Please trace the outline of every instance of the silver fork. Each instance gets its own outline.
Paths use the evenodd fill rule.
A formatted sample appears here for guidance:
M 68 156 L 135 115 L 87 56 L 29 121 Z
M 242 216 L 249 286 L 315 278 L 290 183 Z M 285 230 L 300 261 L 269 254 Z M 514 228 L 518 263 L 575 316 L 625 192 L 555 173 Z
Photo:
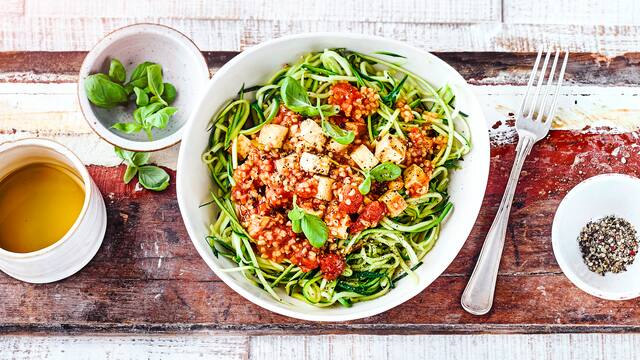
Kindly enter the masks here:
M 541 68 L 539 69 L 543 51 L 539 51 L 528 82 L 525 96 L 520 106 L 516 119 L 516 128 L 519 138 L 516 150 L 516 156 L 505 191 L 496 216 L 486 238 L 474 270 L 461 298 L 461 305 L 468 312 L 475 315 L 482 315 L 487 313 L 492 307 L 498 271 L 504 244 L 509 215 L 514 194 L 524 161 L 535 143 L 543 138 L 548 134 L 556 108 L 559 94 L 568 60 L 568 51 L 565 55 L 555 87 L 551 106 L 547 106 L 549 92 L 552 88 L 557 65 L 560 57 L 560 52 L 556 51 L 552 66 L 548 76 L 546 84 L 544 84 L 551 53 L 547 52 Z M 537 77 L 537 82 L 534 93 L 532 86 Z M 543 96 L 540 100 L 541 91 Z

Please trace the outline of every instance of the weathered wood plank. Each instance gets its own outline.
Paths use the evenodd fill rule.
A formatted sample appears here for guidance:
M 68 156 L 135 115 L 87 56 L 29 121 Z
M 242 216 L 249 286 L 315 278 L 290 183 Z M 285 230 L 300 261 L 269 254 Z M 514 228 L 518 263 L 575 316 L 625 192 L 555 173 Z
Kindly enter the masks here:
M 580 25 L 637 25 L 640 21 L 640 5 L 637 1 L 619 0 L 600 1 L 596 0 L 583 0 L 579 2 L 564 0 L 543 0 L 539 1 L 517 0 L 505 0 L 503 10 L 504 22 L 508 23 L 531 24 L 557 24 Z
M 199 0 L 161 1 L 146 0 L 138 1 L 114 0 L 107 2 L 91 2 L 72 0 L 65 0 L 54 2 L 43 0 L 28 0 L 26 4 L 25 16 L 30 17 L 53 18 L 134 18 L 143 14 L 150 17 L 219 20 L 239 20 L 243 19 L 276 20 L 297 19 L 311 21 L 323 21 L 327 19 L 342 21 L 372 21 L 389 23 L 394 22 L 419 23 L 467 23 L 491 21 L 499 21 L 501 5 L 499 0 L 465 0 L 452 2 L 445 0 L 432 0 L 427 5 L 419 0 L 403 0 L 391 2 L 380 0 L 359 0 L 351 1 L 329 0 L 321 2 L 307 2 L 303 4 L 296 0 L 281 0 L 276 4 L 258 0 L 228 1 L 203 1 Z
M 62 360 L 81 359 L 165 359 L 179 355 L 179 359 L 198 359 L 207 358 L 219 360 L 236 360 L 247 359 L 248 345 L 248 338 L 241 336 L 187 336 L 178 336 L 42 336 L 3 336 L 0 340 L 0 350 L 3 358 L 20 359 L 58 359 Z
M 562 360 L 592 359 L 596 360 L 617 359 L 632 359 L 640 350 L 640 334 L 604 334 L 494 335 L 392 335 L 388 336 L 366 335 L 340 335 L 256 336 L 226 335 L 215 333 L 210 335 L 190 334 L 120 336 L 116 335 L 44 336 L 8 335 L 0 339 L 0 350 L 4 355 L 11 354 L 11 359 L 32 359 L 36 358 L 57 359 L 164 359 L 170 357 L 185 359 L 212 358 L 218 360 L 246 359 L 255 360 L 288 358 L 294 353 L 297 358 L 309 360 L 320 359 L 382 360 L 398 358 L 401 353 L 403 359 L 465 359 L 510 360 L 515 358 L 523 360 L 557 359 Z
M 269 39 L 286 35 L 307 32 L 331 31 L 370 34 L 401 40 L 431 51 L 487 51 L 532 52 L 543 46 L 560 48 L 578 52 L 592 52 L 614 55 L 640 50 L 640 26 L 608 25 L 554 25 L 483 23 L 472 24 L 422 23 L 338 20 L 312 21 L 296 19 L 266 20 L 247 18 L 236 20 L 171 19 L 158 17 L 114 18 L 63 18 L 9 17 L 0 23 L 0 51 L 75 51 L 88 50 L 107 33 L 126 25 L 141 22 L 153 22 L 171 26 L 191 37 L 202 50 L 220 50 L 237 51 Z
M 0 52 L 0 82 L 29 83 L 73 83 L 77 81 L 77 74 L 86 53 L 82 51 L 54 52 L 36 51 L 32 52 Z M 455 68 L 470 83 L 476 85 L 526 85 L 531 67 L 535 59 L 535 53 L 519 53 L 515 54 L 502 52 L 471 53 L 467 52 L 436 52 L 434 53 Z M 565 77 L 568 83 L 575 85 L 624 86 L 640 84 L 640 53 L 635 52 L 611 57 L 592 53 L 572 53 Z M 204 51 L 211 74 L 239 53 L 235 51 Z
M 470 335 L 392 336 L 349 335 L 333 336 L 268 336 L 251 338 L 250 359 L 261 359 L 285 357 L 289 354 L 299 354 L 307 360 L 332 358 L 360 360 L 405 359 L 435 359 L 442 360 L 465 359 L 509 360 L 513 359 L 530 360 L 552 359 L 565 360 L 592 359 L 596 360 L 615 359 L 632 359 L 640 349 L 640 335 L 607 334 L 556 334 L 552 335 Z

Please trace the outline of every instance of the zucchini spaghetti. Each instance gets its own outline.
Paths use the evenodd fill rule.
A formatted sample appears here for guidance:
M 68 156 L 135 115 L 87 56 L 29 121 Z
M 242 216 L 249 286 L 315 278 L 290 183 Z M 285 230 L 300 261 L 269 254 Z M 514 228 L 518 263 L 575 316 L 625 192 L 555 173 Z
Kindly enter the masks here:
M 215 257 L 223 256 L 238 265 L 221 271 L 241 272 L 246 279 L 281 301 L 285 294 L 319 307 L 333 306 L 337 303 L 346 306 L 380 297 L 389 292 L 402 277 L 411 276 L 437 241 L 443 222 L 453 207 L 447 194 L 450 172 L 471 148 L 465 114 L 455 108 L 455 95 L 448 85 L 437 89 L 424 79 L 400 65 L 404 58 L 396 53 L 380 52 L 374 56 L 343 49 L 328 49 L 305 55 L 298 61 L 279 70 L 264 84 L 242 89 L 211 120 L 209 147 L 201 157 L 209 168 L 215 188 L 207 205 L 215 204 L 219 211 L 212 223 L 207 239 Z

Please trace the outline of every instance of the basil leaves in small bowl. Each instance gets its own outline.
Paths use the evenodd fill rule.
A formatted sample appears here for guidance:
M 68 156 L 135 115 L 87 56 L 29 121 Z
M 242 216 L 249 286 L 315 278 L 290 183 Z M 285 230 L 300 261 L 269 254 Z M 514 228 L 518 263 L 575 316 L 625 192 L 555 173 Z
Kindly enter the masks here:
M 150 24 L 137 24 L 114 31 L 101 40 L 86 56 L 79 73 L 78 96 L 82 112 L 89 125 L 101 138 L 118 147 L 134 151 L 155 151 L 174 145 L 181 140 L 183 126 L 193 111 L 193 101 L 203 89 L 209 78 L 209 72 L 205 59 L 191 40 L 181 33 L 166 26 Z

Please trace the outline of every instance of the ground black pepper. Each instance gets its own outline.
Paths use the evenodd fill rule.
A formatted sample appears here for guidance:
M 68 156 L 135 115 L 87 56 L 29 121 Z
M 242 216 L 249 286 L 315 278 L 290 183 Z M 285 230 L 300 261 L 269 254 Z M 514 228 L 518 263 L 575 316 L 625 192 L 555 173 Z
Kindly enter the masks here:
M 618 273 L 626 270 L 626 266 L 632 264 L 638 251 L 638 241 L 636 231 L 633 225 L 624 219 L 611 215 L 595 221 L 589 222 L 582 230 L 579 236 L 578 240 L 583 259 L 590 270 L 604 276 L 606 272 Z

